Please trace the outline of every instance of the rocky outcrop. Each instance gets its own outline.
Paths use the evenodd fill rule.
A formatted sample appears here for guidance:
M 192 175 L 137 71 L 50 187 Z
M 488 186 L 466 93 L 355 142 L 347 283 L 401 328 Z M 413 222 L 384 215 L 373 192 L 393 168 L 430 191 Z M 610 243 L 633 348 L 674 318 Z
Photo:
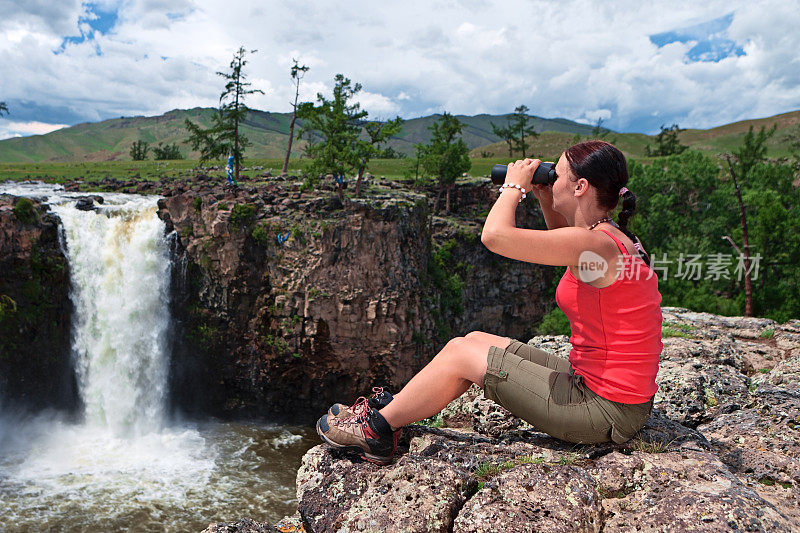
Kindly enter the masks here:
M 664 366 L 675 371 L 660 373 L 656 409 L 645 427 L 627 444 L 573 445 L 548 437 L 485 398 L 476 386 L 448 406 L 437 419 L 426 421 L 442 428 L 416 424 L 405 429 L 400 457 L 390 466 L 378 467 L 320 444 L 305 455 L 297 477 L 298 514 L 281 522 L 309 532 L 334 531 L 492 532 L 497 531 L 796 531 L 800 526 L 800 354 L 800 321 L 778 324 L 769 320 L 708 315 L 677 308 L 664 308 Z M 536 337 L 530 343 L 563 356 L 570 350 L 566 337 Z
M 553 276 L 549 268 L 501 259 L 483 248 L 474 219 L 476 210 L 488 209 L 491 196 L 482 186 L 458 194 L 460 211 L 445 218 L 431 214 L 426 196 L 406 190 L 374 186 L 367 198 L 342 205 L 332 192 L 302 193 L 298 183 L 277 181 L 258 187 L 226 188 L 202 180 L 165 189 L 159 215 L 177 235 L 174 311 L 177 324 L 172 384 L 177 405 L 219 413 L 309 420 L 335 400 L 354 396 L 373 385 L 402 386 L 456 332 L 502 329 L 525 339 L 552 303 L 543 296 Z M 538 212 L 533 209 L 520 214 L 522 224 L 533 225 Z
M 49 407 L 69 410 L 75 407 L 78 400 L 76 383 L 70 360 L 70 326 L 71 304 L 69 297 L 68 263 L 59 245 L 58 219 L 37 201 L 0 195 L 0 400 L 34 409 Z

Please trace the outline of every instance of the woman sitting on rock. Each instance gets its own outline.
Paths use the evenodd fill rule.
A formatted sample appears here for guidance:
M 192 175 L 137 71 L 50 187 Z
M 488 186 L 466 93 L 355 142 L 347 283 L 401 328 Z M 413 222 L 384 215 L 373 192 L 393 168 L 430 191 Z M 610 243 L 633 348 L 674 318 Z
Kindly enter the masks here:
M 626 157 L 614 146 L 603 141 L 589 141 L 572 146 L 561 156 L 555 168 L 558 177 L 552 185 L 532 185 L 532 178 L 540 160 L 525 159 L 509 164 L 506 180 L 484 224 L 481 240 L 489 250 L 503 256 L 532 263 L 568 267 L 556 288 L 556 302 L 570 320 L 572 349 L 568 361 L 510 338 L 477 331 L 453 339 L 382 409 L 377 396 L 369 401 L 363 398 L 350 408 L 337 404 L 316 423 L 320 437 L 333 447 L 358 449 L 365 459 L 382 464 L 392 461 L 401 427 L 434 415 L 476 383 L 488 397 L 540 430 L 562 440 L 577 443 L 626 442 L 643 426 L 651 413 L 662 344 L 660 298 L 657 277 L 639 240 L 626 228 L 635 208 L 635 197 L 625 186 L 628 180 Z M 530 190 L 540 202 L 548 231 L 516 228 L 515 209 Z M 618 226 L 608 216 L 622 196 L 623 203 Z

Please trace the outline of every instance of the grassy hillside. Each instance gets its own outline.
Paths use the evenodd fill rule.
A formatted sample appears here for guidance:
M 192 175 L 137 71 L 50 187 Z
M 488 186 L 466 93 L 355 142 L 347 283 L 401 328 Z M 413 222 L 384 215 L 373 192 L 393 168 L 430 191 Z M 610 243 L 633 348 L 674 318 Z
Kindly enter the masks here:
M 208 108 L 196 108 L 188 110 L 174 110 L 159 116 L 118 118 L 95 123 L 84 123 L 43 135 L 16 138 L 0 141 L 0 162 L 16 163 L 130 161 L 129 151 L 133 141 L 142 140 L 152 145 L 178 143 L 187 159 L 196 159 L 199 154 L 190 150 L 185 143 L 187 135 L 184 125 L 186 118 L 207 127 L 215 110 Z M 767 118 L 742 121 L 706 130 L 688 129 L 680 133 L 681 141 L 695 149 L 711 153 L 729 151 L 738 146 L 750 126 L 757 128 L 777 124 L 778 130 L 768 143 L 769 157 L 784 157 L 789 154 L 784 135 L 800 128 L 800 110 Z M 291 114 L 252 111 L 242 128 L 252 145 L 246 152 L 249 159 L 280 159 L 284 156 Z M 577 139 L 588 139 L 593 127 L 561 119 L 546 119 L 532 117 L 533 124 L 541 134 L 534 142 L 531 153 L 537 157 L 554 158 Z M 491 123 L 505 125 L 505 116 L 482 115 L 472 116 L 456 115 L 464 124 L 463 137 L 470 148 L 472 158 L 509 159 L 507 145 L 492 133 Z M 429 127 L 440 115 L 407 120 L 400 134 L 387 144 L 402 154 L 413 155 L 415 144 L 429 141 Z M 643 159 L 646 144 L 654 144 L 653 138 L 644 134 L 611 132 L 605 138 L 619 147 L 630 157 Z M 294 143 L 293 156 L 301 156 L 304 141 Z
M 788 144 L 784 137 L 790 132 L 800 133 L 800 110 L 767 118 L 742 121 L 706 130 L 690 129 L 682 131 L 679 135 L 682 144 L 688 145 L 693 149 L 713 154 L 718 154 L 738 148 L 751 124 L 756 132 L 762 127 L 771 128 L 773 124 L 777 125 L 777 130 L 767 143 L 768 149 L 768 157 L 777 158 L 789 156 Z M 533 142 L 532 151 L 528 155 L 553 160 L 565 149 L 578 140 L 585 140 L 591 137 L 583 135 L 579 136 L 558 132 L 544 132 Z M 636 133 L 612 133 L 606 134 L 605 139 L 619 147 L 626 155 L 638 159 L 649 159 L 644 155 L 646 145 L 655 146 L 654 137 Z M 470 155 L 474 157 L 491 157 L 503 160 L 510 159 L 506 142 L 498 142 L 473 149 Z M 513 158 L 517 158 L 520 154 L 515 153 Z
M 782 138 L 791 131 L 800 132 L 800 111 L 794 111 L 766 118 L 741 121 L 706 130 L 688 129 L 680 133 L 681 142 L 699 150 L 719 153 L 731 150 L 738 146 L 752 124 L 756 132 L 763 126 L 768 129 L 777 124 L 776 134 L 767 142 L 770 157 L 785 157 L 789 155 L 786 141 Z
M 199 156 L 184 143 L 188 135 L 183 124 L 186 119 L 205 126 L 209 126 L 214 109 L 196 108 L 188 110 L 174 110 L 155 117 L 126 117 L 94 123 L 84 123 L 43 135 L 16 138 L 0 141 L 0 162 L 53 162 L 130 160 L 129 151 L 133 141 L 142 140 L 154 145 L 160 142 L 167 144 L 178 143 L 188 158 L 195 159 Z M 246 154 L 254 158 L 279 158 L 284 155 L 288 137 L 291 114 L 252 111 L 243 126 L 243 133 L 252 143 Z M 465 125 L 463 136 L 469 147 L 473 148 L 496 142 L 500 139 L 492 134 L 491 123 L 505 124 L 505 117 L 486 115 L 469 116 L 457 115 Z M 412 154 L 414 144 L 429 141 L 429 128 L 439 115 L 407 120 L 402 132 L 387 145 L 406 155 Z M 589 134 L 592 127 L 561 119 L 544 119 L 533 116 L 533 123 L 539 131 L 551 130 L 571 133 Z M 293 152 L 299 155 L 304 145 L 300 142 L 295 144 Z

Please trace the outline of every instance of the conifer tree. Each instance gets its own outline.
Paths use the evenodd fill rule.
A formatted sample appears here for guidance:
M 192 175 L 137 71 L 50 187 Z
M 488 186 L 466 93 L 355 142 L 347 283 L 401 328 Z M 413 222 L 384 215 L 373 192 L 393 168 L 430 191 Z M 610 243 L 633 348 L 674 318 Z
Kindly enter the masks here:
M 752 124 L 741 145 L 733 152 L 733 159 L 730 154 L 725 154 L 730 175 L 733 181 L 734 189 L 738 204 L 742 234 L 742 251 L 744 262 L 745 316 L 753 316 L 753 297 L 751 267 L 751 259 L 749 237 L 745 203 L 743 199 L 742 188 L 751 184 L 753 171 L 756 165 L 765 161 L 767 152 L 766 141 L 775 133 L 777 126 L 775 124 L 769 131 L 762 127 L 758 134 L 754 133 Z M 732 245 L 739 251 L 733 241 L 728 237 Z
M 442 192 L 446 192 L 446 212 L 450 211 L 451 192 L 458 177 L 470 169 L 469 148 L 460 136 L 464 125 L 455 117 L 446 112 L 429 128 L 432 135 L 430 142 L 425 145 L 416 145 L 421 154 L 422 165 L 426 172 L 436 177 L 439 187 L 435 204 L 436 210 Z
M 222 157 L 228 154 L 234 156 L 235 180 L 239 179 L 241 163 L 245 148 L 250 145 L 249 140 L 240 132 L 240 127 L 250 110 L 245 103 L 245 99 L 249 94 L 259 93 L 264 94 L 260 89 L 250 89 L 251 84 L 247 82 L 243 69 L 247 62 L 244 58 L 247 52 L 244 47 L 240 47 L 235 53 L 230 64 L 230 72 L 217 72 L 217 74 L 227 80 L 225 87 L 219 98 L 220 105 L 212 120 L 212 127 L 204 129 L 187 119 L 185 125 L 190 134 L 188 141 L 193 149 L 201 151 L 201 162 Z M 252 55 L 257 50 L 249 50 Z
M 288 166 L 293 140 L 294 132 L 297 116 L 300 82 L 310 67 L 303 65 L 301 66 L 297 60 L 293 59 L 294 64 L 291 68 L 291 75 L 295 88 L 295 98 L 293 104 L 293 110 L 292 119 L 290 125 L 288 143 L 284 162 L 281 175 L 286 175 L 288 170 Z
M 517 106 L 511 118 L 509 126 L 513 133 L 513 141 L 515 149 L 521 154 L 521 158 L 525 159 L 529 153 L 528 148 L 530 147 L 529 140 L 536 138 L 539 134 L 535 130 L 534 126 L 528 124 L 532 119 L 527 115 L 529 108 L 524 105 Z

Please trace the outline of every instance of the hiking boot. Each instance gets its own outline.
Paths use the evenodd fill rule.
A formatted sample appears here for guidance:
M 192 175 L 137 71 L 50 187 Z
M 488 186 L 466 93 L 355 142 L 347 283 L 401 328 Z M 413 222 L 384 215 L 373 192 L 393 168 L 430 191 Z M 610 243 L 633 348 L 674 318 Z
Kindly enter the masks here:
M 360 408 L 360 414 L 349 417 L 338 417 L 328 414 L 319 419 L 316 426 L 317 432 L 324 442 L 336 448 L 358 452 L 366 460 L 381 465 L 391 464 L 397 446 L 400 430 L 392 431 L 391 427 L 377 410 L 366 406 L 367 400 L 363 399 L 364 408 Z
M 339 403 L 334 404 L 329 408 L 328 413 L 333 416 L 346 418 L 352 416 L 362 414 L 362 410 L 366 407 L 378 409 L 382 409 L 392 401 L 393 395 L 387 391 L 382 387 L 372 387 L 373 395 L 364 403 L 364 397 L 359 397 L 353 405 L 349 406 Z

